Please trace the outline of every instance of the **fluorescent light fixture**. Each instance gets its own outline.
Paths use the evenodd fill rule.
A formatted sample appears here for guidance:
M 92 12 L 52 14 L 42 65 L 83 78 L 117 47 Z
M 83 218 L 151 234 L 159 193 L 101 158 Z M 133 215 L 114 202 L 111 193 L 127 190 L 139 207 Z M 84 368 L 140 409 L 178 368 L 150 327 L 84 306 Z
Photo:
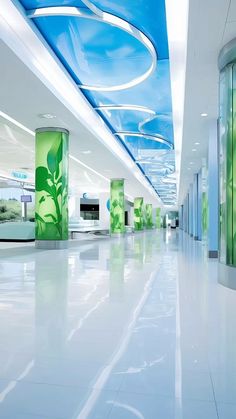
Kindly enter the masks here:
M 52 119 L 56 118 L 56 116 L 52 114 L 48 113 L 43 113 L 45 114 L 39 114 L 38 116 L 41 118 L 48 119 Z
M 127 105 L 101 105 L 95 108 L 97 110 L 105 111 L 109 110 L 124 111 L 122 110 L 130 111 L 134 111 L 146 113 L 153 115 L 154 115 L 157 113 L 151 109 L 148 108 L 143 106 L 134 105 L 130 105 L 126 104 Z
M 110 182 L 110 180 L 98 172 L 75 157 L 70 154 L 69 155 L 70 159 L 76 162 L 89 170 L 95 174 L 99 176 L 105 180 L 105 181 Z
M 15 119 L 11 117 L 7 114 L 1 111 L 0 112 L 0 117 L 1 117 L 10 122 L 16 126 L 23 130 L 29 134 L 33 136 L 35 136 L 35 133 L 29 129 L 19 122 L 15 120 Z
M 177 177 L 177 192 L 179 193 L 180 170 L 181 166 L 183 129 L 184 117 L 185 87 L 186 73 L 187 51 L 188 27 L 188 22 L 189 0 L 165 0 L 166 10 L 167 26 L 170 56 L 170 72 L 171 80 L 172 102 L 173 112 L 174 134 L 175 153 Z
M 195 163 L 193 162 L 189 162 L 190 165 L 193 165 Z
M 67 6 L 57 7 L 51 6 L 53 7 L 45 7 L 31 10 L 27 13 L 30 18 L 34 18 L 46 16 L 58 16 L 62 15 L 81 16 L 81 14 L 82 14 L 79 8 Z
M 173 143 L 172 145 L 169 141 L 158 135 L 148 134 L 137 132 L 124 131 L 121 131 L 117 132 L 113 135 L 120 136 L 124 141 L 125 137 L 131 137 L 146 138 L 144 139 L 155 141 L 168 147 L 168 149 L 173 149 Z
M 82 154 L 83 154 L 87 155 L 92 153 L 91 150 L 84 150 L 83 152 L 82 150 Z
M 195 145 L 200 145 L 200 143 L 199 142 L 195 142 Z
M 194 148 L 191 150 L 194 152 L 198 151 Z
M 207 117 L 209 115 L 206 113 L 201 113 L 202 118 L 203 117 Z

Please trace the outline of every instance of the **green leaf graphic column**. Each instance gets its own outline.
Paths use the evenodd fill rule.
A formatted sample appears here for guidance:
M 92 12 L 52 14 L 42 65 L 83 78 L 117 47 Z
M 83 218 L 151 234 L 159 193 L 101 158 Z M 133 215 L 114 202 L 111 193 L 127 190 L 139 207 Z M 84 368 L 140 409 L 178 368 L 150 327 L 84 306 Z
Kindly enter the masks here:
M 152 229 L 153 225 L 152 210 L 152 204 L 146 204 L 146 228 L 148 229 Z
M 236 64 L 230 64 L 221 72 L 220 85 L 220 261 L 230 266 L 236 266 Z
M 61 248 L 66 247 L 68 238 L 68 145 L 69 135 L 68 131 L 60 128 L 41 128 L 36 131 L 36 164 L 35 181 L 36 203 L 35 221 L 36 223 L 36 246 L 46 248 Z
M 144 214 L 143 205 L 143 199 L 142 197 L 138 197 L 134 199 L 134 230 L 137 231 L 142 231 L 144 227 L 144 221 L 143 212 Z
M 208 217 L 209 217 L 208 204 L 208 185 L 207 187 L 208 181 L 208 171 L 206 166 L 205 164 L 202 168 L 202 239 L 203 241 L 207 241 L 208 226 L 209 222 Z
M 161 227 L 161 210 L 160 208 L 156 208 L 156 228 L 160 229 Z
M 111 234 L 123 234 L 125 231 L 125 213 L 124 190 L 124 179 L 113 179 L 111 180 L 110 191 L 110 230 Z

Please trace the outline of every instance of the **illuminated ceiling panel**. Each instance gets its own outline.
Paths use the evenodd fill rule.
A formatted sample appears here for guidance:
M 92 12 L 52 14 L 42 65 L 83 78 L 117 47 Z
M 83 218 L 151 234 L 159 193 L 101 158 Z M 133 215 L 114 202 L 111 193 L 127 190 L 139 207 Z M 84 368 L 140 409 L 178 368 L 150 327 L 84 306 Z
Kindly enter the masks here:
M 165 0 L 92 0 L 20 0 L 27 14 L 34 23 L 75 82 L 127 151 L 165 204 L 176 203 L 176 182 L 165 182 L 166 177 L 175 172 L 171 90 L 170 78 L 169 55 L 166 21 Z

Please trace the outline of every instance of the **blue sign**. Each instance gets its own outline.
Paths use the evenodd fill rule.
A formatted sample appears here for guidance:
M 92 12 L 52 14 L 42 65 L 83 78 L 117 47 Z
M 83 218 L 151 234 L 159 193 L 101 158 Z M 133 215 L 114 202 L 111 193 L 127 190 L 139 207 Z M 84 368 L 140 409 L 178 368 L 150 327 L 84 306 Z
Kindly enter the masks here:
M 28 175 L 25 173 L 14 171 L 13 170 L 12 175 L 13 177 L 19 179 L 23 180 L 28 178 Z

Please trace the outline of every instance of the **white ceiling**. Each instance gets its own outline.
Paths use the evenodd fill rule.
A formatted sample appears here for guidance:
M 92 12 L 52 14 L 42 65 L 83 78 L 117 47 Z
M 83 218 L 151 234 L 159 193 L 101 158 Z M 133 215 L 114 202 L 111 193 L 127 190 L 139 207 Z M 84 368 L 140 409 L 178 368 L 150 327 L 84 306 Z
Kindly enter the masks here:
M 105 191 L 109 191 L 109 178 L 125 177 L 125 192 L 129 197 L 144 196 L 146 201 L 158 206 L 158 202 L 124 165 L 81 123 L 29 69 L 0 39 L 0 55 L 1 59 L 0 74 L 1 85 L 0 92 L 0 110 L 21 123 L 32 131 L 39 127 L 54 126 L 67 128 L 70 132 L 70 154 L 97 172 L 97 174 L 80 164 L 70 159 L 70 186 L 76 193 Z M 23 166 L 29 168 L 30 179 L 34 178 L 34 137 L 3 118 L 0 118 L 0 174 L 11 176 L 12 170 L 22 170 Z M 57 117 L 50 120 L 44 119 L 39 115 L 49 113 Z M 84 154 L 88 149 L 91 154 Z
M 201 166 L 203 158 L 207 158 L 208 148 L 208 138 L 209 128 L 212 121 L 216 121 L 218 117 L 218 82 L 219 78 L 218 67 L 218 56 L 221 49 L 224 45 L 236 36 L 236 0 L 189 0 L 189 20 L 188 41 L 185 98 L 185 104 L 183 134 L 181 165 L 179 196 L 179 202 L 182 202 L 193 179 L 193 174 L 197 172 Z M 200 113 L 207 113 L 208 117 L 202 117 Z M 195 142 L 201 143 L 197 146 Z

